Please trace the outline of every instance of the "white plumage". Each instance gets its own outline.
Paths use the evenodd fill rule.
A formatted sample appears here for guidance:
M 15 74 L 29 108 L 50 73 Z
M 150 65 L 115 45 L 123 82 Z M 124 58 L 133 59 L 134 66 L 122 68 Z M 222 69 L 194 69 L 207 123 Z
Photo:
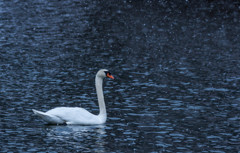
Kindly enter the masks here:
M 105 69 L 100 69 L 96 75 L 95 79 L 97 94 L 99 106 L 100 111 L 98 115 L 95 115 L 91 113 L 83 108 L 75 107 L 58 107 L 50 110 L 46 112 L 43 112 L 33 109 L 34 114 L 42 118 L 42 119 L 50 124 L 76 124 L 91 125 L 102 124 L 106 122 L 107 116 L 106 110 L 103 93 L 102 87 L 102 83 L 104 78 L 107 77 L 114 79 L 114 78 L 109 71 Z

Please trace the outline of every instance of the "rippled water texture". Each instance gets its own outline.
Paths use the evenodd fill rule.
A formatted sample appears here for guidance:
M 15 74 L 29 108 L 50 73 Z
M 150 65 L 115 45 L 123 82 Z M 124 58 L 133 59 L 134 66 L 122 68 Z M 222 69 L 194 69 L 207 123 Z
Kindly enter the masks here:
M 240 2 L 231 0 L 207 1 L 152 1 L 76 1 L 72 0 L 60 1 L 56 0 L 48 1 L 41 0 L 9 1 L 0 1 L 0 106 L 1 110 L 0 117 L 0 152 L 215 152 L 238 152 L 240 148 L 240 15 Z M 72 107 L 81 106 L 94 113 L 98 114 L 94 80 L 95 74 L 101 68 L 110 69 L 116 80 L 106 79 L 104 83 L 104 92 L 108 115 L 107 123 L 100 126 L 53 126 L 47 125 L 40 119 L 33 115 L 31 109 L 46 111 L 57 106 L 65 106 Z

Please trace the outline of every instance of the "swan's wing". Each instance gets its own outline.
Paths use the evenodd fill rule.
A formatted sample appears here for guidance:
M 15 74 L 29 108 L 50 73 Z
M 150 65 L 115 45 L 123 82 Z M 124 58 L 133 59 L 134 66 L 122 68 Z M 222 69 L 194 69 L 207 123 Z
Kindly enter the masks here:
M 93 114 L 82 108 L 76 107 L 57 107 L 59 108 L 55 108 L 46 112 L 48 114 L 59 117 L 60 118 L 66 122 L 66 124 L 99 124 L 100 121 L 98 116 Z
M 62 124 L 66 122 L 60 117 L 53 115 L 52 115 L 48 113 L 46 113 L 32 109 L 32 110 L 34 113 L 36 115 L 40 117 L 45 121 L 51 124 Z

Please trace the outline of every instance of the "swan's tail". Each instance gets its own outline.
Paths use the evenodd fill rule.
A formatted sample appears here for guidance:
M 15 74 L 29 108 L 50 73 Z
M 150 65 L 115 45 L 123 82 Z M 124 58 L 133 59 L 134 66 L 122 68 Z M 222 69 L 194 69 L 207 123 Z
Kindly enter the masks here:
M 65 122 L 65 121 L 58 117 L 50 114 L 46 113 L 33 109 L 32 110 L 34 113 L 36 115 L 42 118 L 42 119 L 50 124 L 64 124 Z

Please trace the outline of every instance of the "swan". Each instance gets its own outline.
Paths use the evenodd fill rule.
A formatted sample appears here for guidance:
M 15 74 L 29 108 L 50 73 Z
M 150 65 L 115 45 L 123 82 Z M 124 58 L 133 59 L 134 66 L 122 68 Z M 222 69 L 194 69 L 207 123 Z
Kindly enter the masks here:
M 46 112 L 44 112 L 33 109 L 31 110 L 35 113 L 34 114 L 40 117 L 45 121 L 50 124 L 75 124 L 90 125 L 94 125 L 103 124 L 106 122 L 107 116 L 105 104 L 104 99 L 102 84 L 103 84 L 103 79 L 106 77 L 113 79 L 115 79 L 107 69 L 102 69 L 97 72 L 95 79 L 95 83 L 97 96 L 99 107 L 99 114 L 95 115 L 86 110 L 86 109 L 78 107 L 58 107 L 50 110 Z

